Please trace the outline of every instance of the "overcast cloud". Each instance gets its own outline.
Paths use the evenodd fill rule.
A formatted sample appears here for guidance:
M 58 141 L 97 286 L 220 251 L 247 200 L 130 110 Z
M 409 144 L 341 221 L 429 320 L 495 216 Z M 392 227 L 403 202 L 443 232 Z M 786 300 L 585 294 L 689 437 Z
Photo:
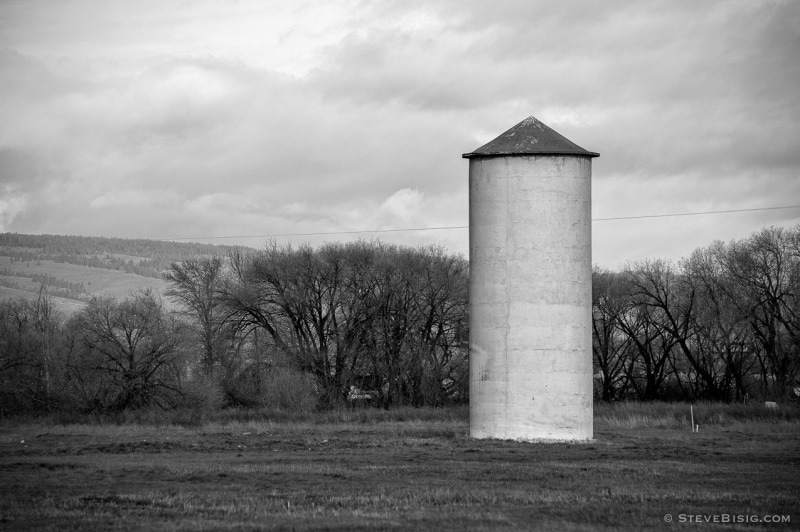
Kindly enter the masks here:
M 800 2 L 737 0 L 693 2 L 657 1 L 322 1 L 318 2 L 34 0 L 3 0 L 0 11 L 0 231 L 154 238 L 193 238 L 452 226 L 467 225 L 467 161 L 461 157 L 532 114 L 600 158 L 593 160 L 593 216 L 597 218 L 800 205 Z M 800 224 L 800 208 L 734 214 L 594 222 L 594 262 L 615 268 L 627 260 L 662 257 L 677 259 L 716 239 L 742 238 L 765 226 Z M 467 229 L 291 237 L 294 243 L 371 237 L 411 245 L 435 243 L 467 255 Z M 261 247 L 265 237 L 206 240 Z

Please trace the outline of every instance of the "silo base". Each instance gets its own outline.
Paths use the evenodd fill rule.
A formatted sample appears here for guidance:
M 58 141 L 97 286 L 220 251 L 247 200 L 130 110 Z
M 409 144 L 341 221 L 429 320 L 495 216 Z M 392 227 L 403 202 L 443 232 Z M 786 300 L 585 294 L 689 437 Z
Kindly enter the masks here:
M 527 422 L 518 422 L 498 423 L 497 414 L 479 410 L 471 412 L 470 421 L 470 437 L 480 439 L 488 438 L 521 441 L 590 441 L 593 437 L 592 403 L 584 404 L 578 408 L 563 410 L 558 415 L 534 417 L 527 416 Z

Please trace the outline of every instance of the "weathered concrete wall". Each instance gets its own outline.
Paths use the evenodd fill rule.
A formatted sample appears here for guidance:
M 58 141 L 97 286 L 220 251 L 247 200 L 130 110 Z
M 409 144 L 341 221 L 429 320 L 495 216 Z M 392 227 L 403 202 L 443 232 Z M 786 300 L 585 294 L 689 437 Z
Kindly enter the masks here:
M 591 158 L 580 156 L 512 156 L 470 158 L 469 181 L 470 199 L 470 436 L 481 438 L 583 440 L 593 437 L 592 398 L 591 275 Z

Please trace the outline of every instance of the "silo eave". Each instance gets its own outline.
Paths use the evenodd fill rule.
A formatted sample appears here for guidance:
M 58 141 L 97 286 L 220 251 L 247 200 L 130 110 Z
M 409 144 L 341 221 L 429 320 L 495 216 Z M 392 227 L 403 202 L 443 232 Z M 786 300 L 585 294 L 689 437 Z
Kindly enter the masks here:
M 598 157 L 599 153 L 588 151 L 574 143 L 534 117 L 530 116 L 491 141 L 472 152 L 463 154 L 463 158 L 514 156 L 545 156 L 549 155 L 570 156 Z
M 501 152 L 490 153 L 480 152 L 474 152 L 462 154 L 462 158 L 485 158 L 511 156 L 581 156 L 590 158 L 599 157 L 599 153 L 584 150 L 580 152 L 574 151 L 540 151 L 536 152 L 532 151 L 526 152 L 511 152 L 507 153 Z

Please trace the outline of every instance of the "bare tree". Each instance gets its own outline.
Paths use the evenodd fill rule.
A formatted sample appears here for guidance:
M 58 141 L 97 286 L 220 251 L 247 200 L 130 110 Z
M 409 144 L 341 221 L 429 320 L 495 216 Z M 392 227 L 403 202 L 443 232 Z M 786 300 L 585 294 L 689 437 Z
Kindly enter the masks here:
M 178 263 L 173 262 L 163 277 L 171 285 L 165 294 L 178 301 L 187 313 L 200 329 L 203 348 L 202 364 L 206 373 L 211 373 L 215 367 L 219 365 L 226 347 L 225 343 L 230 341 L 230 330 L 227 310 L 223 305 L 223 295 L 222 291 L 225 272 L 225 263 L 223 257 L 215 256 L 203 258 L 194 258 Z
M 368 386 L 378 395 L 380 404 L 442 402 L 444 382 L 452 389 L 456 386 L 457 367 L 465 366 L 464 348 L 458 344 L 466 336 L 466 260 L 446 257 L 443 251 L 430 248 L 415 250 L 373 242 L 358 242 L 347 244 L 328 244 L 316 250 L 307 245 L 296 248 L 271 244 L 257 254 L 232 256 L 233 281 L 226 290 L 226 304 L 232 308 L 241 323 L 267 332 L 276 351 L 288 355 L 298 369 L 313 374 L 324 391 L 322 399 L 334 403 L 347 397 L 351 386 Z
M 739 303 L 742 296 L 741 288 L 729 274 L 726 265 L 727 252 L 724 244 L 717 242 L 710 246 L 695 250 L 689 258 L 682 264 L 687 283 L 691 284 L 698 298 L 697 310 L 693 317 L 693 327 L 696 332 L 695 343 L 696 349 L 708 351 L 710 357 L 716 360 L 715 368 L 720 377 L 719 390 L 722 398 L 740 400 L 748 394 L 747 380 L 755 364 L 752 333 L 748 323 L 748 314 Z
M 426 387 L 433 396 L 424 400 L 428 404 L 439 404 L 453 397 L 467 399 L 468 387 L 468 310 L 469 306 L 468 293 L 468 263 L 462 256 L 447 256 L 442 248 L 431 248 L 429 252 L 428 269 L 422 296 L 425 321 L 421 330 L 422 341 L 426 348 L 427 361 L 421 372 L 428 382 Z
M 285 352 L 289 351 L 286 327 L 282 317 L 283 293 L 281 277 L 269 268 L 264 256 L 270 257 L 280 253 L 275 243 L 270 243 L 263 253 L 246 253 L 235 249 L 229 256 L 232 273 L 231 279 L 226 283 L 223 294 L 224 303 L 231 309 L 231 317 L 235 322 L 237 329 L 244 330 L 255 328 L 264 330 L 277 348 Z
M 800 368 L 800 255 L 797 243 L 800 232 L 800 225 L 792 230 L 777 228 L 767 228 L 744 241 L 732 243 L 729 247 L 725 264 L 729 274 L 739 289 L 735 302 L 749 318 L 758 349 L 758 356 L 762 374 L 762 384 L 766 393 L 779 396 L 786 394 L 790 385 L 797 379 Z
M 697 331 L 695 327 L 698 300 L 697 287 L 687 280 L 686 276 L 675 269 L 673 265 L 665 261 L 658 260 L 641 263 L 629 271 L 633 292 L 639 303 L 648 309 L 650 319 L 666 334 L 655 336 L 663 342 L 659 352 L 668 353 L 673 345 L 679 350 L 693 372 L 691 381 L 696 389 L 709 399 L 720 399 L 725 394 L 721 391 L 715 364 L 715 353 L 697 341 Z M 677 376 L 681 378 L 679 370 Z
M 62 319 L 55 309 L 45 284 L 41 284 L 35 300 L 19 299 L 0 302 L 0 388 L 3 392 L 0 396 L 0 412 L 30 408 L 35 409 L 51 409 L 57 401 L 54 396 L 53 375 L 57 360 Z
M 182 341 L 182 325 L 172 317 L 165 314 L 160 300 L 150 291 L 143 291 L 121 301 L 108 297 L 94 297 L 76 317 L 72 325 L 76 330 L 80 341 L 86 349 L 81 367 L 82 371 L 94 373 L 97 377 L 86 389 L 94 408 L 120 410 L 131 407 L 154 405 L 164 408 L 171 407 L 180 394 L 177 361 Z
M 262 252 L 246 256 L 234 256 L 232 262 L 236 280 L 226 290 L 226 300 L 243 324 L 265 330 L 277 351 L 293 362 L 297 369 L 314 375 L 324 390 L 323 399 L 334 402 L 346 397 L 349 376 L 353 372 L 358 356 L 361 337 L 354 328 L 361 327 L 369 315 L 363 309 L 367 294 L 361 294 L 366 277 L 362 271 L 372 260 L 351 260 L 351 255 L 358 255 L 358 246 L 328 245 L 317 251 L 309 246 L 281 247 L 271 242 Z
M 628 385 L 632 378 L 632 370 L 635 357 L 632 347 L 634 340 L 626 332 L 622 325 L 630 310 L 630 300 L 624 276 L 605 270 L 594 269 L 592 282 L 593 300 L 592 316 L 593 330 L 593 355 L 595 367 L 600 377 L 600 400 L 609 401 L 621 398 L 626 392 Z

